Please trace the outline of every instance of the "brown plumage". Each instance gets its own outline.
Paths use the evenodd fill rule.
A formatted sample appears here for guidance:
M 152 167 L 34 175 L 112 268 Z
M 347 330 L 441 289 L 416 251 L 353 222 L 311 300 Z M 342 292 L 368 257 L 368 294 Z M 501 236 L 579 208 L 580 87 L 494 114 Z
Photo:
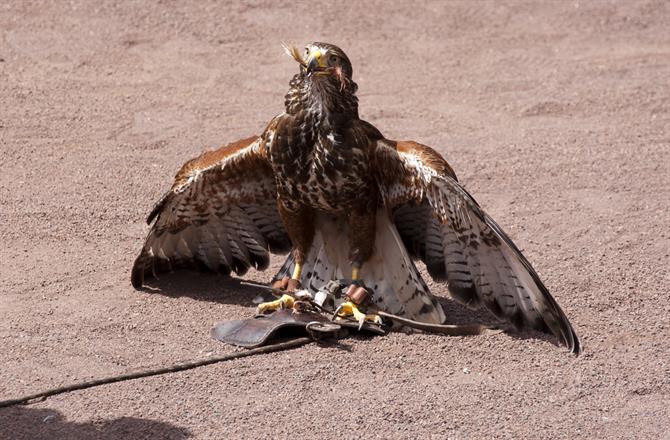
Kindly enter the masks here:
M 438 301 L 430 293 L 412 260 L 423 260 L 432 279 L 447 282 L 452 296 L 470 306 L 483 305 L 496 315 L 521 327 L 553 333 L 575 354 L 581 350 L 580 343 L 570 323 L 526 259 L 497 224 L 481 208 L 457 180 L 452 168 L 434 149 L 414 142 L 387 141 L 375 127 L 360 119 L 352 66 L 345 53 L 335 46 L 323 43 L 309 44 L 303 57 L 294 47 L 286 50 L 300 65 L 300 72 L 293 77 L 285 101 L 285 112 L 274 118 L 260 136 L 242 140 L 187 162 L 177 175 L 173 186 L 155 207 L 147 221 L 153 225 L 132 270 L 132 284 L 139 289 L 146 278 L 176 268 L 195 268 L 241 275 L 250 267 L 266 269 L 270 254 L 292 251 L 275 280 L 292 275 L 297 265 L 304 267 L 299 280 L 305 288 L 314 291 L 331 278 L 348 278 L 352 266 L 361 267 L 362 281 L 374 290 L 373 302 L 386 311 L 429 322 L 444 322 L 445 315 Z

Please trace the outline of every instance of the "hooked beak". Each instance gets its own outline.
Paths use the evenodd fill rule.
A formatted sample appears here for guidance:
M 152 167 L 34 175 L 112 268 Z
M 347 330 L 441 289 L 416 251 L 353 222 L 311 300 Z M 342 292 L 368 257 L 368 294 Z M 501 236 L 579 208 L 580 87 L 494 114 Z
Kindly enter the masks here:
M 325 64 L 324 58 L 322 55 L 321 51 L 317 49 L 311 52 L 307 61 L 307 71 L 310 73 L 324 70 L 327 66 Z

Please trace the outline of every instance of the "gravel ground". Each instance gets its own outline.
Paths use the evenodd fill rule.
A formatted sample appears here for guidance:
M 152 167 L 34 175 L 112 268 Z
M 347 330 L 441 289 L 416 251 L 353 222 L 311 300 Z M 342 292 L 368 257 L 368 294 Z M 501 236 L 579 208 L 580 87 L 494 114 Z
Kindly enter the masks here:
M 213 322 L 252 315 L 255 291 L 221 277 L 184 273 L 163 277 L 156 294 L 137 292 L 129 284 L 129 270 L 147 231 L 144 218 L 182 163 L 202 151 L 261 131 L 268 120 L 283 109 L 283 97 L 297 65 L 281 53 L 280 41 L 327 41 L 340 45 L 350 56 L 360 91 L 361 114 L 391 139 L 415 139 L 443 152 L 470 191 L 525 252 L 568 315 L 584 343 L 585 353 L 577 359 L 539 335 L 507 333 L 468 338 L 397 334 L 382 338 L 345 340 L 340 347 L 310 346 L 170 375 L 116 384 L 54 397 L 30 406 L 0 409 L 0 439 L 221 438 L 670 438 L 670 231 L 670 2 L 617 2 L 311 3 L 123 2 L 76 1 L 12 1 L 0 4 L 0 344 L 0 400 L 71 382 L 234 351 L 207 336 Z M 445 299 L 451 322 L 492 322 L 487 313 L 466 310 Z M 253 272 L 248 278 L 265 283 L 272 274 Z M 446 287 L 433 284 L 434 293 L 447 297 Z

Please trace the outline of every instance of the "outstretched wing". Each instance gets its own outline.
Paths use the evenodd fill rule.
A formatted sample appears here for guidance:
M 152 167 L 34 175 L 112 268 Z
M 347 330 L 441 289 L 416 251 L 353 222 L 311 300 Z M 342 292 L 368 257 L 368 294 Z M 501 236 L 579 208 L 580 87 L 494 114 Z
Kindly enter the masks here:
M 432 278 L 448 282 L 450 292 L 454 298 L 470 306 L 482 304 L 496 315 L 513 323 L 519 328 L 530 328 L 555 334 L 574 354 L 581 351 L 580 342 L 567 318 L 527 260 L 506 234 L 457 181 L 453 171 L 442 157 L 429 147 L 412 142 L 399 142 L 382 140 L 377 143 L 373 157 L 379 185 L 386 205 L 393 214 L 395 224 L 410 254 L 424 261 Z
M 176 177 L 173 186 L 157 203 L 146 221 L 152 226 L 144 245 L 132 268 L 131 282 L 135 288 L 141 287 L 146 277 L 179 268 L 192 268 L 229 274 L 232 270 L 242 276 L 251 266 L 263 271 L 269 265 L 269 252 L 284 253 L 290 249 L 290 241 L 285 231 L 277 210 L 275 181 L 267 155 L 265 143 L 258 137 L 253 137 L 230 144 L 215 151 L 207 152 L 183 165 Z

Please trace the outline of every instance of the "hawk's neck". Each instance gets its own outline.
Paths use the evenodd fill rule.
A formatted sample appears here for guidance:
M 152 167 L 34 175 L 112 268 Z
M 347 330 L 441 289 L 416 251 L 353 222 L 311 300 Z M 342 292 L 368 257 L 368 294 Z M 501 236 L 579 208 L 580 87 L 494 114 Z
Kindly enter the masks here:
M 290 88 L 285 98 L 286 113 L 294 115 L 304 113 L 317 124 L 326 123 L 333 128 L 341 121 L 350 121 L 358 118 L 358 100 L 355 95 L 356 85 L 352 80 L 344 90 L 339 90 L 338 85 L 328 79 L 320 78 L 308 78 L 301 74 L 296 74 L 290 83 Z

